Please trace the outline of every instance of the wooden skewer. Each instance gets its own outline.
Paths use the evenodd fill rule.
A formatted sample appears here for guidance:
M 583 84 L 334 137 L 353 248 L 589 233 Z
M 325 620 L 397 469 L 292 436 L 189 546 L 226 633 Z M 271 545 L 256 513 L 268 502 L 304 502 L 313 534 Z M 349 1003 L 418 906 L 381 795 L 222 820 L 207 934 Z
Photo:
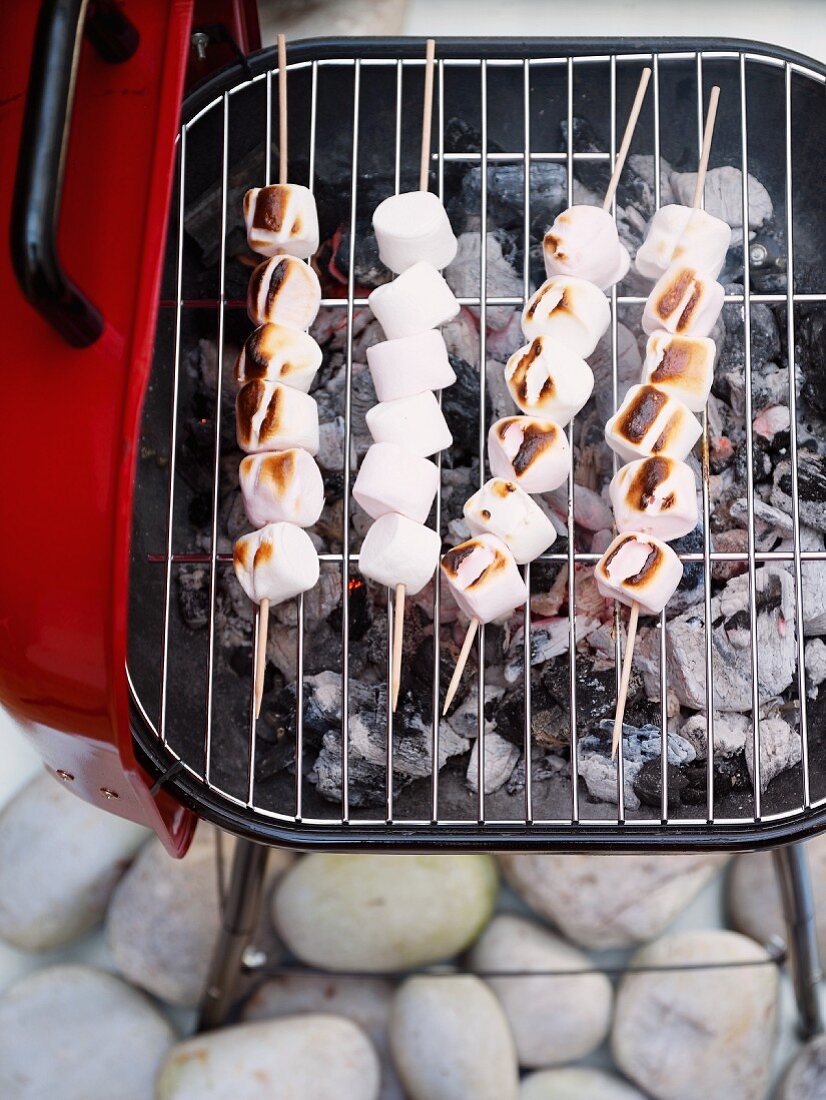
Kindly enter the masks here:
M 603 210 L 608 211 L 611 207 L 628 152 L 641 109 L 651 75 L 652 70 L 647 67 L 643 69 L 635 98 L 626 126 L 621 145 L 616 158 L 614 170 L 605 195 L 603 206 Z
M 287 183 L 288 164 L 287 126 L 287 91 L 286 40 L 284 34 L 278 34 L 277 39 L 278 78 L 279 94 L 279 184 L 283 185 Z M 255 720 L 259 718 L 263 699 L 269 612 L 269 599 L 262 599 L 258 607 L 258 620 L 257 639 L 254 669 L 254 708 Z
M 424 102 L 423 107 L 419 191 L 428 191 L 430 150 L 431 142 L 435 56 L 435 39 L 428 39 L 426 44 Z M 406 591 L 406 585 L 396 584 L 395 591 L 394 632 L 392 654 L 391 689 L 392 710 L 396 711 L 400 688 L 404 615 Z
M 286 40 L 284 34 L 278 34 L 277 42 L 279 104 L 279 183 L 284 186 L 288 181 L 287 177 L 288 169 L 288 156 L 287 95 L 287 73 Z
M 422 137 L 420 167 L 419 190 L 428 191 L 432 117 L 435 56 L 435 39 L 428 39 L 426 44 L 425 65 L 425 81 L 422 126 Z
M 263 695 L 266 660 L 266 653 L 269 611 L 269 599 L 262 599 L 259 605 L 256 656 L 254 675 L 255 705 L 255 719 L 259 719 Z
M 711 90 L 705 126 L 693 203 L 693 208 L 699 208 L 701 204 L 707 171 L 720 93 L 720 86 L 714 86 Z
M 612 738 L 611 760 L 615 759 L 620 741 L 630 679 L 640 606 L 638 602 L 634 601 L 631 608 L 628 626 L 626 648 Z
M 635 600 L 632 605 L 628 628 L 628 634 L 613 731 L 611 759 L 615 759 L 621 735 L 630 679 L 639 610 L 639 603 Z M 692 204 L 694 208 L 700 208 L 707 171 L 720 92 L 720 87 L 714 86 L 711 91 L 705 125 L 696 185 Z
M 474 639 L 480 623 L 479 618 L 473 617 L 468 626 L 462 646 L 446 695 L 442 715 L 447 713 L 458 689 L 459 684 L 471 650 Z
M 393 712 L 397 708 L 400 686 L 403 640 L 404 617 L 406 590 L 405 584 L 397 584 L 395 590 L 394 629 L 393 644 L 392 679 L 391 695 Z

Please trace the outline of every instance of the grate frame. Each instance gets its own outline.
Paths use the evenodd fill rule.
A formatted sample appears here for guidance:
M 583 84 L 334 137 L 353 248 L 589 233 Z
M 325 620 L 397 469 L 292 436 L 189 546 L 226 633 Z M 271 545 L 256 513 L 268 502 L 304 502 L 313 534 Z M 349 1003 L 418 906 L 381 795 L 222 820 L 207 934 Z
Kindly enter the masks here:
M 180 180 L 186 180 L 186 133 L 207 111 L 223 111 L 220 295 L 216 302 L 188 301 L 181 294 L 185 187 L 179 186 L 174 368 L 169 501 L 165 552 L 149 555 L 153 564 L 164 569 L 164 602 L 159 723 L 152 722 L 129 675 L 134 739 L 143 765 L 195 812 L 234 832 L 262 842 L 302 848 L 445 849 L 647 850 L 654 846 L 675 850 L 742 849 L 783 844 L 826 828 L 826 799 L 811 799 L 802 622 L 802 562 L 826 560 L 826 551 L 805 551 L 800 548 L 797 483 L 794 306 L 802 302 L 826 301 L 826 293 L 796 294 L 794 283 L 792 144 L 792 80 L 795 73 L 826 85 L 826 66 L 791 52 L 741 40 L 682 39 L 498 40 L 445 39 L 438 42 L 436 151 L 432 155 L 440 195 L 443 191 L 445 162 L 473 159 L 481 165 L 481 235 L 487 232 L 487 166 L 497 160 L 556 160 L 567 165 L 568 199 L 572 201 L 574 164 L 582 160 L 613 161 L 616 151 L 618 61 L 650 62 L 653 66 L 655 193 L 660 200 L 659 64 L 661 60 L 693 58 L 696 64 L 698 148 L 702 133 L 705 62 L 736 59 L 740 67 L 741 161 L 748 164 L 746 73 L 748 62 L 776 65 L 785 77 L 787 290 L 776 295 L 750 292 L 749 249 L 745 249 L 744 294 L 725 297 L 744 308 L 749 542 L 747 552 L 715 553 L 710 544 L 706 418 L 704 414 L 703 550 L 681 558 L 704 566 L 705 622 L 710 622 L 710 569 L 713 562 L 737 560 L 748 564 L 750 621 L 756 621 L 755 565 L 768 561 L 792 563 L 796 596 L 797 671 L 802 751 L 802 794 L 800 808 L 767 817 L 760 806 L 760 725 L 752 721 L 755 770 L 754 817 L 721 820 L 714 817 L 713 665 L 711 631 L 705 630 L 706 692 L 709 719 L 706 812 L 703 818 L 670 818 L 664 781 L 660 819 L 629 820 L 625 813 L 622 748 L 617 771 L 617 812 L 615 818 L 588 818 L 581 813 L 577 770 L 576 665 L 569 659 L 572 765 L 570 819 L 545 821 L 534 816 L 531 768 L 526 769 L 524 821 L 493 821 L 485 811 L 484 628 L 479 636 L 477 821 L 452 821 L 439 818 L 439 768 L 431 776 L 431 820 L 396 819 L 391 774 L 383 821 L 352 814 L 348 790 L 348 702 L 349 584 L 342 586 L 342 744 L 343 788 L 340 818 L 311 819 L 303 814 L 301 768 L 296 768 L 295 814 L 279 814 L 256 805 L 254 767 L 250 763 L 247 799 L 239 799 L 211 779 L 215 595 L 218 572 L 231 558 L 217 552 L 221 401 L 216 401 L 211 551 L 206 555 L 173 553 L 173 527 L 178 384 L 181 361 L 181 318 L 186 308 L 215 307 L 218 315 L 218 395 L 223 376 L 223 335 L 226 310 L 240 305 L 225 296 L 229 110 L 231 95 L 255 80 L 267 82 L 267 149 L 271 155 L 273 75 L 278 72 L 275 51 L 263 51 L 249 59 L 250 76 L 238 65 L 230 66 L 196 90 L 184 103 L 179 156 Z M 789 358 L 794 550 L 755 551 L 752 469 L 750 312 L 752 303 L 786 303 Z M 199 770 L 177 755 L 165 736 L 172 569 L 181 563 L 209 565 L 209 631 L 204 742 L 206 766 Z M 350 262 L 346 299 L 324 299 L 322 305 L 343 309 L 347 328 L 345 412 L 345 514 L 350 514 L 350 439 L 354 317 L 357 304 L 353 275 L 358 181 L 360 79 L 363 66 L 396 65 L 399 116 L 403 75 L 422 66 L 423 40 L 329 39 L 290 46 L 288 69 L 311 69 L 310 185 L 313 181 L 318 73 L 326 65 L 352 65 L 354 98 L 350 212 Z M 571 139 L 575 66 L 592 61 L 609 63 L 611 107 L 610 151 L 576 153 Z M 568 143 L 565 152 L 541 153 L 530 148 L 530 65 L 557 64 L 566 68 Z M 444 68 L 453 64 L 479 67 L 482 141 L 480 153 L 444 152 Z M 499 62 L 522 70 L 525 148 L 504 153 L 488 151 L 487 121 L 488 74 Z M 495 305 L 520 306 L 529 294 L 529 251 L 524 249 L 523 298 L 498 298 L 487 295 L 486 249 L 480 249 L 480 296 L 459 299 L 480 312 L 480 364 L 486 361 L 485 311 Z M 575 551 L 573 535 L 574 476 L 568 482 L 568 548 L 542 559 L 566 564 L 573 579 L 576 564 L 596 561 L 599 555 Z M 645 298 L 619 295 L 611 291 L 613 398 L 617 405 L 617 305 L 640 305 Z M 432 759 L 439 758 L 439 647 L 434 654 Z M 358 556 L 349 552 L 349 523 L 345 523 L 341 554 L 320 555 L 340 565 L 346 581 Z M 666 728 L 664 612 L 660 617 L 661 727 Z M 752 714 L 758 711 L 758 649 L 751 634 Z M 487 424 L 486 387 L 480 386 L 479 447 L 483 456 Z M 303 678 L 303 598 L 298 598 L 298 682 Z M 524 749 L 530 749 L 530 675 L 525 675 Z M 525 239 L 530 236 L 530 178 L 525 171 Z M 302 708 L 296 716 L 296 756 L 301 759 L 303 747 Z M 249 760 L 255 761 L 256 731 L 250 707 Z M 388 761 L 393 755 L 393 721 L 388 711 L 386 747 Z M 400 186 L 400 128 L 397 124 L 395 185 Z M 569 613 L 570 649 L 575 650 L 576 622 Z M 441 490 L 436 505 L 436 529 L 442 531 Z M 743 173 L 743 206 L 748 209 L 748 177 Z M 440 586 L 436 586 L 434 613 L 438 623 Z M 575 603 L 575 583 L 569 584 L 569 607 Z M 529 671 L 530 645 L 525 645 L 525 673 Z M 620 630 L 614 642 L 619 659 Z M 665 780 L 666 757 L 660 755 Z

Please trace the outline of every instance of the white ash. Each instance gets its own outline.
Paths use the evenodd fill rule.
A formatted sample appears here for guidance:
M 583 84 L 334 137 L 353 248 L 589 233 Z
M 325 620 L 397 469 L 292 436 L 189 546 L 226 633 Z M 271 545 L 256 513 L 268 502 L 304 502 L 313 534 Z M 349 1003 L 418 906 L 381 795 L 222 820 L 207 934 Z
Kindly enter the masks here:
M 507 783 L 520 757 L 520 750 L 511 742 L 492 731 L 486 731 L 484 735 L 484 794 L 492 794 Z M 478 793 L 479 749 L 478 737 L 473 743 L 466 773 L 466 780 L 469 791 Z
M 732 578 L 721 593 L 711 600 L 712 631 L 713 695 L 715 707 L 722 711 L 748 711 L 752 708 L 751 647 L 752 632 L 758 651 L 759 700 L 763 702 L 780 695 L 792 684 L 796 672 L 795 601 L 793 576 L 783 566 L 765 565 L 755 572 L 757 620 L 756 631 L 749 619 L 749 575 L 745 574 Z M 704 604 L 700 603 L 667 624 L 667 679 L 682 705 L 701 711 L 706 705 Z M 659 639 L 656 631 L 641 636 L 635 655 L 635 663 L 643 673 L 648 697 L 653 700 L 660 699 Z
M 826 644 L 818 637 L 806 643 L 804 663 L 805 662 L 807 693 L 810 699 L 817 698 L 820 684 L 826 680 Z
M 723 166 L 707 171 L 704 192 L 704 207 L 708 213 L 725 221 L 733 228 L 743 227 L 743 183 L 741 169 L 731 166 Z M 748 220 L 750 228 L 757 229 L 772 218 L 773 211 L 772 201 L 766 189 L 758 179 L 749 173 L 747 182 L 748 192 Z M 674 172 L 669 179 L 678 203 L 691 206 L 697 181 L 697 172 L 684 173 Z
M 731 757 L 743 751 L 747 738 L 751 736 L 752 722 L 750 717 L 734 712 L 715 711 L 713 719 L 713 750 L 715 759 L 719 757 Z M 708 723 L 706 713 L 699 712 L 690 716 L 679 728 L 679 735 L 691 744 L 695 751 L 697 760 L 706 760 L 708 753 Z
M 617 761 L 610 760 L 610 743 L 613 730 L 613 720 L 605 720 L 598 723 L 602 735 L 593 734 L 581 737 L 578 743 L 578 770 L 591 795 L 601 801 L 616 804 L 618 800 Z M 643 765 L 650 760 L 659 759 L 661 750 L 661 732 L 656 726 L 635 727 L 624 723 L 622 732 L 623 748 L 623 769 L 625 804 L 628 809 L 638 809 L 640 802 L 633 788 L 633 782 Z M 669 764 L 676 765 L 691 763 L 696 755 L 694 747 L 679 734 L 668 732 L 667 737 L 667 759 Z
M 444 277 L 457 297 L 476 297 L 480 296 L 481 238 L 479 233 L 464 233 L 459 235 L 456 257 L 444 271 Z M 523 293 L 523 281 L 503 255 L 501 242 L 495 234 L 489 232 L 486 237 L 486 297 L 522 298 Z M 495 330 L 508 324 L 513 313 L 513 306 L 488 306 L 486 313 L 487 324 Z M 479 316 L 479 307 L 471 306 L 469 311 L 475 316 Z
M 532 622 L 531 627 L 531 666 L 541 665 L 568 652 L 570 637 L 570 618 L 561 616 L 555 618 Z M 524 673 L 524 626 L 520 626 L 513 634 L 506 652 L 504 675 L 505 681 L 512 684 L 519 682 Z M 577 642 L 588 636 L 600 625 L 598 620 L 577 614 L 575 627 Z
M 504 363 L 496 359 L 491 358 L 486 361 L 486 389 L 487 405 L 490 423 L 505 416 L 513 415 L 516 410 L 505 380 L 504 369 Z
M 826 456 L 799 449 L 797 456 L 798 513 L 801 521 L 811 527 L 821 531 L 826 531 Z M 791 461 L 779 462 L 775 470 L 771 499 L 773 505 L 790 515 L 793 513 Z
M 649 190 L 644 204 L 640 204 L 644 212 L 651 216 L 656 206 L 655 173 L 655 159 L 653 155 L 643 154 L 633 154 L 628 157 L 628 164 L 632 171 L 642 180 Z M 666 158 L 660 157 L 660 199 L 661 205 L 668 205 L 675 201 L 674 195 L 671 183 L 672 167 Z
M 759 723 L 760 758 L 760 789 L 764 792 L 771 781 L 782 772 L 798 764 L 801 759 L 801 741 L 799 733 L 778 716 L 761 719 Z M 747 737 L 745 743 L 745 757 L 749 775 L 754 783 L 754 745 L 752 737 Z
M 476 692 L 469 692 L 460 704 L 456 705 L 442 721 L 448 723 L 457 736 L 471 741 L 478 736 L 478 714 Z M 504 692 L 502 687 L 491 684 L 486 677 L 484 700 L 486 711 L 503 696 Z

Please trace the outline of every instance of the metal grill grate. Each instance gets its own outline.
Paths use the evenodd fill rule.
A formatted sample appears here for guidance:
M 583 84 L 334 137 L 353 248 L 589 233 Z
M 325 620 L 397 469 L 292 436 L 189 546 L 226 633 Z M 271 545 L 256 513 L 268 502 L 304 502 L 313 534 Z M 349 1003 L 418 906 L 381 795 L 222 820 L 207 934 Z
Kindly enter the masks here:
M 279 844 L 522 847 L 753 845 L 817 829 L 826 797 L 826 758 L 821 753 L 826 713 L 808 714 L 803 617 L 807 571 L 826 569 L 826 550 L 801 547 L 798 483 L 796 311 L 826 303 L 826 284 L 814 285 L 808 260 L 799 278 L 795 266 L 795 231 L 826 237 L 822 208 L 812 206 L 825 72 L 750 44 L 635 44 L 632 52 L 610 54 L 603 43 L 532 43 L 529 57 L 520 45 L 444 43 L 438 51 L 432 166 L 439 194 L 464 166 L 479 166 L 479 293 L 459 299 L 478 312 L 480 378 L 478 416 L 479 484 L 487 478 L 483 453 L 492 409 L 487 391 L 488 311 L 497 306 L 521 307 L 531 291 L 531 243 L 537 244 L 531 195 L 533 172 L 546 161 L 564 165 L 570 204 L 578 169 L 591 164 L 613 165 L 618 131 L 643 64 L 653 64 L 652 87 L 631 152 L 653 154 L 653 188 L 657 208 L 663 192 L 661 156 L 674 145 L 675 104 L 689 102 L 699 150 L 706 93 L 713 82 L 723 86 L 712 164 L 736 164 L 770 176 L 785 264 L 785 286 L 753 293 L 750 248 L 744 247 L 744 293 L 727 294 L 725 309 L 741 315 L 744 339 L 747 548 L 735 551 L 714 550 L 707 418 L 703 424 L 702 547 L 680 555 L 701 568 L 708 751 L 704 771 L 704 805 L 673 804 L 665 747 L 669 713 L 666 611 L 658 624 L 660 760 L 660 806 L 626 806 L 625 757 L 621 747 L 612 801 L 595 800 L 580 782 L 576 599 L 576 572 L 599 558 L 576 545 L 574 446 L 567 504 L 567 544 L 524 570 L 533 595 L 541 568 L 568 568 L 568 643 L 567 666 L 569 773 L 537 779 L 529 617 L 526 613 L 520 742 L 525 766 L 524 788 L 510 797 L 486 793 L 486 687 L 502 658 L 481 628 L 475 689 L 476 791 L 460 796 L 454 774 L 447 792 L 438 766 L 405 789 L 393 790 L 400 734 L 388 705 L 383 760 L 368 762 L 385 773 L 382 804 L 354 804 L 350 654 L 356 642 L 357 541 L 351 526 L 354 345 L 365 295 L 355 278 L 365 156 L 371 170 L 382 157 L 396 191 L 413 186 L 415 150 L 404 120 L 419 117 L 422 63 L 416 42 L 369 44 L 354 58 L 343 41 L 292 50 L 290 90 L 291 177 L 314 186 L 346 148 L 348 192 L 338 195 L 337 219 L 346 238 L 346 285 L 321 303 L 345 327 L 344 380 L 339 409 L 344 427 L 340 548 L 320 555 L 326 571 L 341 571 L 340 646 L 341 723 L 332 733 L 341 749 L 341 801 L 322 801 L 308 779 L 304 705 L 297 706 L 292 729 L 263 729 L 252 720 L 251 633 L 233 646 L 219 596 L 231 569 L 230 543 L 219 527 L 223 495 L 232 488 L 238 455 L 226 447 L 225 405 L 233 392 L 227 328 L 244 333 L 243 268 L 230 248 L 242 188 L 272 177 L 277 86 L 269 53 L 252 60 L 253 77 L 223 75 L 185 106 L 154 372 L 144 416 L 136 496 L 129 668 L 135 739 L 149 767 L 188 803 L 230 829 Z M 768 305 L 780 314 L 788 353 L 793 538 L 779 550 L 756 548 L 751 334 L 754 305 Z M 716 789 L 714 728 L 716 660 L 712 623 L 711 567 L 739 563 L 747 568 L 754 784 L 735 792 Z M 793 699 L 784 705 L 801 738 L 801 760 L 761 795 L 761 769 L 757 570 L 768 562 L 790 569 L 795 595 L 796 666 Z M 521 166 L 524 209 L 521 228 L 522 295 L 488 295 L 489 170 L 500 164 Z M 219 192 L 214 263 L 199 273 L 191 261 L 192 226 L 210 188 Z M 610 344 L 614 408 L 619 400 L 618 322 L 638 330 L 644 295 L 612 290 Z M 192 387 L 193 354 L 208 329 L 217 347 L 210 406 Z M 442 744 L 440 647 L 432 646 L 432 707 L 428 705 L 430 760 L 439 761 Z M 296 601 L 295 678 L 298 700 L 304 700 L 306 615 L 304 597 Z M 201 578 L 198 632 L 179 623 L 180 589 Z M 446 148 L 446 125 L 458 116 L 479 133 L 478 149 Z M 580 114 L 609 136 L 605 149 L 581 150 L 574 125 Z M 262 779 L 261 760 L 294 750 L 298 765 Z M 430 608 L 444 647 L 449 635 L 437 583 Z M 210 463 L 193 463 L 190 442 L 197 429 L 211 453 Z M 447 516 L 440 490 L 431 521 L 447 540 Z M 197 515 L 192 486 L 195 482 L 210 500 L 209 518 Z M 391 128 L 374 104 L 380 96 L 393 103 Z M 620 668 L 620 615 L 613 621 L 617 680 Z M 749 212 L 749 178 L 742 172 L 742 211 Z M 566 145 L 551 138 L 557 122 L 565 123 Z M 336 149 L 327 140 L 337 125 Z

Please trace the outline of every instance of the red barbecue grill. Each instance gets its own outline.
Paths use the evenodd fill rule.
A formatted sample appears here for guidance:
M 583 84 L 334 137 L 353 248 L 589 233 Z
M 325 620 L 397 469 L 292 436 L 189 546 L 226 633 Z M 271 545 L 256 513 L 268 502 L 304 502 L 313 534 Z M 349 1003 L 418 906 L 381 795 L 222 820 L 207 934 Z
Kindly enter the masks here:
M 502 687 L 500 635 L 484 628 L 462 706 L 466 747 L 475 739 L 475 792 L 468 793 L 450 760 L 457 730 L 439 717 L 450 633 L 437 585 L 428 599 L 442 646 L 422 643 L 407 667 L 402 706 L 394 718 L 383 685 L 363 674 L 387 662 L 392 610 L 360 580 L 351 495 L 360 391 L 353 353 L 365 315 L 368 216 L 377 200 L 416 176 L 423 43 L 413 39 L 312 41 L 289 48 L 291 178 L 315 188 L 322 222 L 323 323 L 339 336 L 340 386 L 325 397 L 327 419 L 340 433 L 340 463 L 329 481 L 339 528 L 327 524 L 321 585 L 328 598 L 304 596 L 271 627 L 278 651 L 259 724 L 252 718 L 253 619 L 240 611 L 229 562 L 237 532 L 231 358 L 247 331 L 241 197 L 246 187 L 273 179 L 277 87 L 274 52 L 260 50 L 254 4 L 124 3 L 52 0 L 12 6 L 2 92 L 3 158 L 0 193 L 12 244 L 0 267 L 8 320 L 7 406 L 18 425 L 44 425 L 39 433 L 7 430 L 0 439 L 4 483 L 0 573 L 0 699 L 26 726 L 49 770 L 87 800 L 152 827 L 173 855 L 184 854 L 198 816 L 240 835 L 205 1021 L 220 1019 L 251 927 L 268 844 L 325 849 L 632 851 L 777 847 L 804 1029 L 819 1029 L 811 900 L 798 841 L 826 825 L 826 705 L 808 698 L 804 656 L 806 594 L 821 589 L 826 553 L 801 537 L 796 365 L 799 331 L 826 301 L 819 257 L 825 254 L 823 65 L 751 42 L 699 40 L 444 40 L 438 44 L 432 171 L 441 196 L 465 203 L 469 226 L 508 241 L 523 279 L 520 295 L 498 295 L 490 290 L 487 247 L 480 247 L 475 289 L 459 300 L 478 315 L 478 364 L 488 359 L 491 312 L 524 304 L 553 185 L 571 202 L 576 182 L 611 168 L 617 132 L 645 63 L 653 66 L 652 88 L 631 151 L 653 157 L 649 188 L 658 207 L 662 196 L 661 157 L 674 160 L 700 140 L 706 93 L 714 82 L 723 89 L 711 163 L 748 167 L 765 184 L 777 211 L 773 232 L 741 246 L 741 287 L 727 292 L 726 314 L 742 327 L 742 423 L 747 542 L 741 549 L 716 550 L 710 527 L 715 508 L 708 424 L 704 424 L 703 537 L 682 552 L 688 584 L 701 589 L 695 629 L 702 638 L 703 709 L 709 716 L 707 763 L 694 768 L 691 800 L 678 796 L 667 738 L 673 660 L 666 625 L 680 610 L 666 610 L 651 635 L 660 700 L 646 718 L 657 722 L 654 797 L 631 806 L 627 778 L 640 762 L 621 747 L 613 800 L 595 800 L 581 781 L 582 748 L 598 717 L 611 718 L 615 693 L 597 702 L 577 647 L 575 614 L 555 662 L 559 722 L 570 767 L 550 779 L 535 761 L 540 689 L 530 619 L 506 710 L 485 687 Z M 790 535 L 779 548 L 761 549 L 753 483 L 762 445 L 752 429 L 752 350 L 757 312 L 768 307 L 781 316 L 788 353 Z M 714 715 L 728 682 L 711 579 L 726 569 L 744 572 L 746 648 L 754 783 L 727 774 L 715 749 Z M 794 674 L 779 704 L 800 735 L 800 759 L 764 791 L 761 786 L 761 613 L 791 640 Z M 574 478 L 570 479 L 565 536 L 526 572 L 535 593 L 568 568 L 568 608 L 576 606 L 577 571 L 598 559 L 578 539 Z M 499 720 L 522 753 L 525 781 L 509 796 L 486 794 L 488 734 Z M 614 408 L 620 384 L 619 323 L 638 329 L 644 294 L 622 283 L 613 291 L 610 369 Z M 476 458 L 483 457 L 492 399 L 477 369 L 462 415 Z M 438 531 L 457 517 L 448 456 L 434 516 Z M 201 82 L 182 99 L 186 66 Z M 740 201 L 748 213 L 750 183 L 744 171 Z

